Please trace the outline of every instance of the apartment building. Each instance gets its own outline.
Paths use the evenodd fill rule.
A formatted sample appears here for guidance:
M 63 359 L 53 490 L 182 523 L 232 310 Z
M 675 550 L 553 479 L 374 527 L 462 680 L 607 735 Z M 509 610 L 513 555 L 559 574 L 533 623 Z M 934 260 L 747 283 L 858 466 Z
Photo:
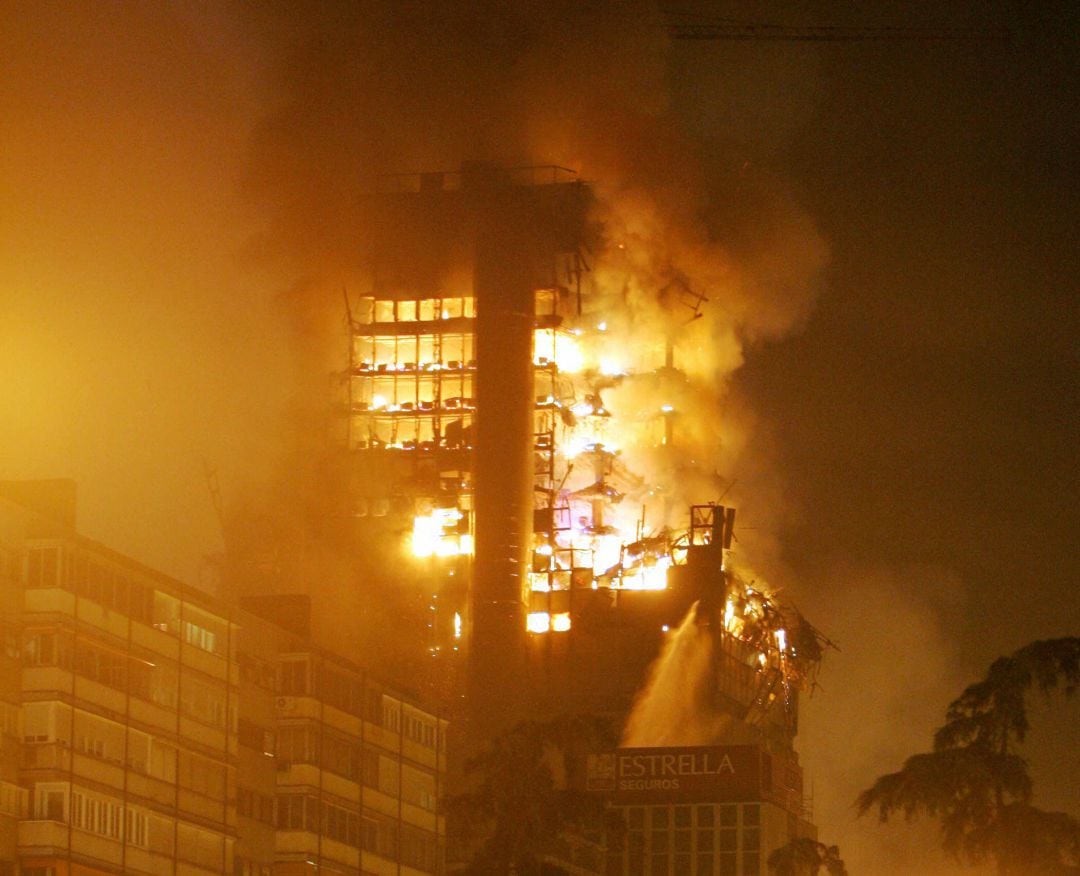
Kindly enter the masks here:
M 445 828 L 438 807 L 444 761 L 445 723 L 345 660 L 314 648 L 310 641 L 175 581 L 75 533 L 73 485 L 66 482 L 0 483 L 0 731 L 0 872 L 50 876 L 99 873 L 242 874 L 246 876 L 308 872 L 384 874 L 438 873 Z
M 445 818 L 439 805 L 445 783 L 447 722 L 341 656 L 311 646 L 309 640 L 248 615 L 240 631 L 240 659 L 245 673 L 259 674 L 268 653 L 275 659 L 272 722 L 240 727 L 256 750 L 269 725 L 274 731 L 275 873 L 284 876 L 312 873 L 425 874 L 442 872 L 445 842 Z M 267 811 L 258 785 L 240 787 L 240 801 L 252 799 L 255 813 Z M 241 779 L 262 775 L 246 768 Z

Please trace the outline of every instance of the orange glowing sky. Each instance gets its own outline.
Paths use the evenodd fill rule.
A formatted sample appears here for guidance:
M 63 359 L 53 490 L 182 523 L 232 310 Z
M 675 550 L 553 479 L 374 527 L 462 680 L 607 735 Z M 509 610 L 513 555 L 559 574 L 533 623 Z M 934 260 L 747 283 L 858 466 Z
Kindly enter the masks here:
M 944 3 L 943 23 L 1013 26 L 1010 45 L 667 45 L 650 4 L 599 4 L 587 14 L 571 3 L 449 4 L 429 21 L 413 5 L 405 28 L 392 4 L 79 3 L 5 1 L 0 16 L 0 479 L 73 476 L 79 483 L 79 527 L 85 535 L 195 584 L 205 555 L 221 546 L 202 466 L 217 467 L 226 501 L 261 488 L 292 441 L 294 387 L 326 383 L 327 362 L 310 356 L 311 334 L 340 326 L 340 266 L 350 260 L 350 206 L 365 159 L 383 171 L 451 167 L 470 157 L 518 159 L 543 142 L 558 160 L 654 182 L 665 166 L 650 150 L 675 149 L 699 170 L 700 190 L 669 189 L 718 229 L 747 280 L 734 307 L 750 314 L 725 412 L 742 417 L 749 449 L 731 475 L 762 510 L 740 517 L 748 542 L 773 547 L 768 574 L 843 650 L 827 658 L 820 692 L 804 712 L 802 756 L 815 783 L 823 838 L 840 843 L 853 873 L 930 873 L 923 835 L 853 821 L 849 804 L 858 790 L 928 740 L 948 701 L 994 657 L 1035 638 L 1078 634 L 1078 429 L 1078 82 L 1076 10 L 1062 1 L 1019 12 L 1007 3 Z M 1080 772 L 1076 708 L 1050 713 L 1034 740 L 1036 779 L 1048 805 L 1074 806 Z M 706 4 L 712 13 L 769 21 L 783 13 L 823 23 L 910 23 L 918 11 L 897 2 L 862 11 L 817 2 L 799 10 L 758 4 Z

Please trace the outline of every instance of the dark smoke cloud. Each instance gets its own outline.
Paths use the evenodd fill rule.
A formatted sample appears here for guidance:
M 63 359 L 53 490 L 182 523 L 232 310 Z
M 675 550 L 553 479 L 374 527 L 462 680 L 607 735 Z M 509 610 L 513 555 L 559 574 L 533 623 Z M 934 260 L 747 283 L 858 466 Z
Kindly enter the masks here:
M 181 577 L 214 586 L 203 557 L 223 543 L 203 467 L 216 467 L 226 502 L 228 539 L 277 575 L 329 581 L 326 602 L 339 598 L 352 564 L 324 557 L 318 570 L 305 566 L 339 502 L 340 467 L 324 453 L 346 348 L 341 291 L 365 288 L 370 224 L 362 196 L 383 173 L 456 168 L 464 160 L 566 165 L 595 183 L 609 250 L 596 254 L 593 281 L 627 300 L 625 331 L 641 336 L 680 319 L 656 294 L 675 280 L 708 295 L 707 318 L 687 332 L 678 356 L 691 382 L 683 397 L 683 432 L 699 471 L 685 475 L 675 505 L 712 498 L 735 480 L 731 498 L 750 495 L 774 478 L 753 436 L 754 415 L 725 389 L 749 345 L 790 332 L 806 317 L 825 256 L 823 242 L 775 172 L 747 163 L 732 139 L 706 127 L 685 105 L 699 72 L 675 65 L 661 15 L 653 4 L 360 3 L 200 5 L 25 3 L 6 16 L 0 64 L 2 307 L 2 440 L 5 477 L 75 476 L 80 482 L 83 531 Z M 772 514 L 762 502 L 756 513 L 763 546 Z M 712 78 L 703 91 L 722 104 L 724 85 Z
M 346 353 L 341 290 L 365 290 L 376 219 L 361 194 L 387 186 L 386 173 L 455 169 L 464 161 L 484 160 L 509 165 L 550 163 L 573 168 L 594 184 L 605 246 L 593 255 L 592 285 L 615 302 L 612 326 L 626 348 L 654 341 L 691 317 L 663 297 L 673 287 L 694 289 L 707 298 L 700 323 L 680 333 L 678 361 L 691 382 L 678 398 L 687 465 L 671 498 L 672 522 L 681 524 L 686 504 L 713 499 L 745 470 L 752 475 L 731 494 L 735 498 L 777 480 L 752 443 L 753 417 L 747 404 L 725 398 L 729 378 L 742 364 L 746 347 L 794 331 L 808 313 L 827 254 L 823 240 L 776 174 L 748 163 L 728 144 L 703 135 L 672 100 L 684 86 L 672 80 L 671 49 L 659 10 L 650 3 L 608 4 L 329 4 L 299 10 L 291 5 L 245 7 L 243 23 L 267 72 L 261 88 L 266 111 L 254 127 L 244 191 L 269 218 L 250 250 L 280 271 L 301 387 L 292 405 L 297 453 L 282 470 L 274 530 L 298 532 L 295 542 L 321 538 L 311 517 L 340 505 L 343 479 L 335 465 L 317 462 L 329 425 L 325 414 L 341 390 L 328 375 L 341 368 Z M 612 392 L 613 409 L 656 406 L 659 394 L 640 384 Z M 317 602 L 345 599 L 351 563 L 344 559 Z M 761 504 L 754 510 L 763 546 L 779 512 Z M 665 474 L 657 460 L 627 457 L 647 479 Z

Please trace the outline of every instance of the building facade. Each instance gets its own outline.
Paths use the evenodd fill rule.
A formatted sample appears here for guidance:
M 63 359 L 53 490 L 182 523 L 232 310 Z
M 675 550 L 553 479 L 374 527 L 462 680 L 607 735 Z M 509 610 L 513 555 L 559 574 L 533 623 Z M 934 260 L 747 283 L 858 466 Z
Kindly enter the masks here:
M 797 837 L 816 837 L 803 793 L 802 773 L 794 752 L 771 752 L 761 744 L 623 749 L 590 759 L 588 785 L 607 796 L 610 808 L 620 816 L 626 830 L 609 839 L 606 874 L 618 876 L 765 876 L 768 854 Z
M 443 787 L 445 722 L 342 658 L 315 649 L 307 639 L 199 592 L 75 534 L 73 485 L 63 482 L 0 485 L 0 590 L 3 651 L 0 657 L 0 872 L 48 876 L 79 873 L 220 874 L 267 876 L 272 873 L 432 874 L 441 870 L 444 828 L 438 802 Z

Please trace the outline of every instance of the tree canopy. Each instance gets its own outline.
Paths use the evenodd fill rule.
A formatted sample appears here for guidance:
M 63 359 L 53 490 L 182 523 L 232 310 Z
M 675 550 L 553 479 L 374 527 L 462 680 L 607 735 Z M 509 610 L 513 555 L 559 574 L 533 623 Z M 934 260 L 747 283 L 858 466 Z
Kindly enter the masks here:
M 772 876 L 817 876 L 823 869 L 828 876 L 848 876 L 844 863 L 839 856 L 838 846 L 829 846 L 809 838 L 797 838 L 776 849 L 768 856 L 767 865 Z
M 1048 695 L 1060 689 L 1067 697 L 1075 693 L 1080 676 L 1080 637 L 1036 641 L 993 663 L 984 679 L 970 686 L 947 707 L 945 724 L 935 732 L 932 751 L 911 756 L 898 772 L 882 776 L 856 799 L 860 816 L 873 808 L 883 822 L 898 813 L 910 820 L 922 814 L 940 820 L 944 850 L 957 859 L 969 863 L 994 860 L 999 874 L 1051 874 L 1080 873 L 1080 824 L 1070 814 L 1040 810 L 1032 805 L 1033 788 L 1028 763 L 1019 752 L 1030 728 L 1026 700 L 1032 688 Z
M 472 786 L 449 801 L 454 838 L 468 862 L 465 872 L 479 874 L 511 873 L 536 874 L 543 872 L 543 858 L 561 850 L 567 832 L 577 838 L 593 837 L 602 840 L 605 832 L 616 828 L 606 816 L 602 798 L 584 791 L 577 779 L 584 775 L 584 758 L 588 752 L 613 748 L 617 740 L 610 721 L 590 716 L 563 716 L 550 721 L 525 721 L 495 739 L 489 748 L 468 762 L 465 769 Z

